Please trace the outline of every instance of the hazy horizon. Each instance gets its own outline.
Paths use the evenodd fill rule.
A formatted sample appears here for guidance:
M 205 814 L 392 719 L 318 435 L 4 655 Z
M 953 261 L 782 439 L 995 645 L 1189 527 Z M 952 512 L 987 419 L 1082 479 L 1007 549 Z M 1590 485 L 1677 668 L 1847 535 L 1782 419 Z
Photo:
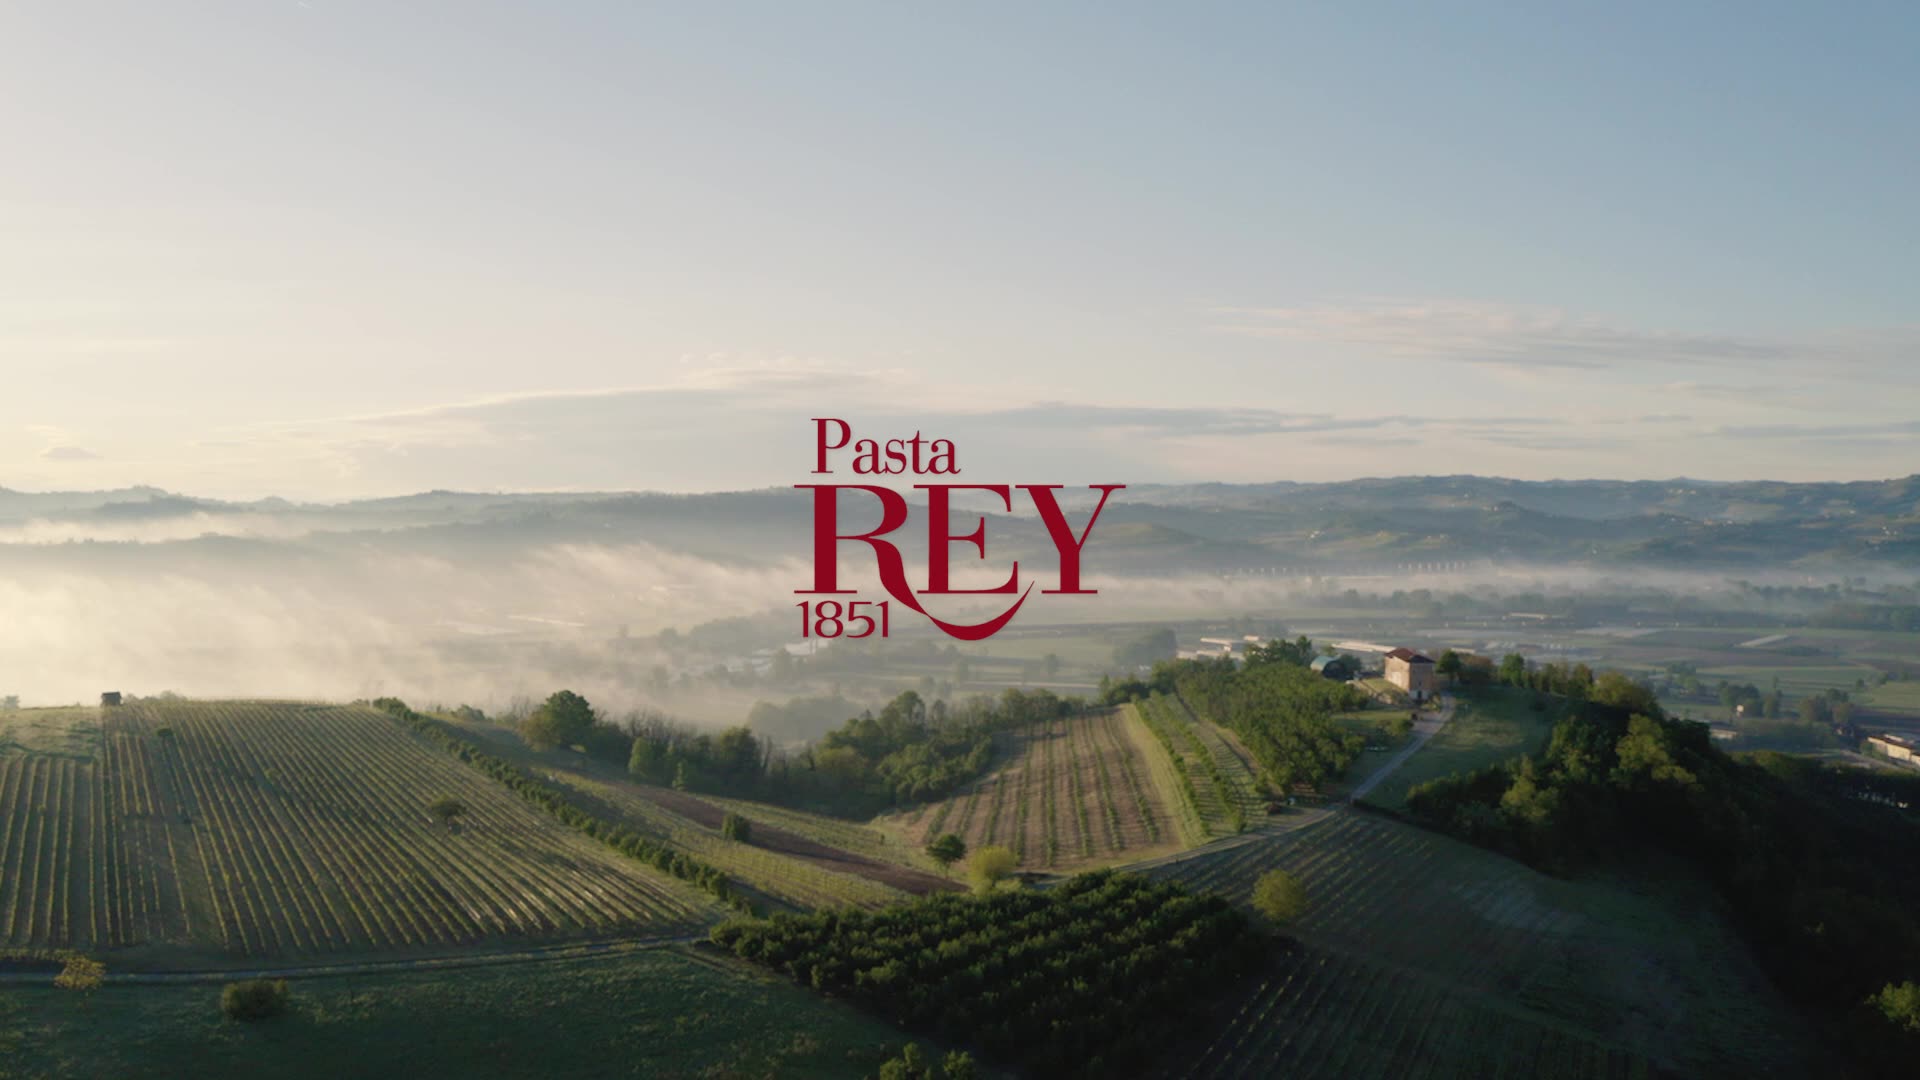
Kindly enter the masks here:
M 435 489 L 735 490 L 802 480 L 814 415 L 849 416 L 866 436 L 948 436 L 972 476 L 1066 482 L 1319 481 L 1412 473 L 1806 480 L 1920 472 L 1920 332 L 1909 283 L 1920 278 L 1920 217 L 1904 182 L 1919 169 L 1920 84 L 1903 76 L 1917 29 L 1913 11 L 1764 6 L 1736 17 L 1641 3 L 1552 16 L 1490 4 L 1467 16 L 1413 4 L 1283 10 L 1230 4 L 1139 10 L 972 6 L 925 18 L 885 8 L 750 4 L 678 14 L 612 3 L 492 9 L 315 1 L 235 6 L 207 21 L 148 3 L 27 5 L 0 15 L 1 134 L 22 150 L 0 178 L 0 485 L 65 490 L 147 484 L 214 497 L 332 500 Z

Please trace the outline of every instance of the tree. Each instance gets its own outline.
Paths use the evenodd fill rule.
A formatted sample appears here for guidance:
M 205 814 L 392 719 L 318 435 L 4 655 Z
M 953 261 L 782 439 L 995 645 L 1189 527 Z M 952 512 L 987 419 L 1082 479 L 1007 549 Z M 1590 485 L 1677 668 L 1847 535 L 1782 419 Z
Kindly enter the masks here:
M 971 1055 L 965 1051 L 955 1050 L 949 1052 L 943 1059 L 944 1080 L 976 1080 L 978 1073 L 977 1067 Z
M 1059 656 L 1050 652 L 1043 657 L 1042 668 L 1047 679 L 1051 680 L 1057 677 L 1062 666 L 1062 662 Z
M 1414 725 L 1413 713 L 1396 713 L 1388 723 L 1388 734 L 1395 739 L 1401 739 L 1406 737 L 1413 731 Z
M 1890 1023 L 1910 1033 L 1920 1033 L 1920 985 L 1910 980 L 1897 985 L 1890 983 L 1868 1000 Z
M 290 1000 L 290 991 L 286 980 L 250 979 L 224 985 L 221 997 L 221 1009 L 226 1016 L 234 1020 L 253 1021 L 269 1018 L 284 1012 Z
M 952 864 L 964 858 L 967 851 L 967 846 L 961 837 L 953 833 L 944 833 L 929 842 L 926 847 L 926 852 L 941 865 L 944 871 L 949 871 Z
M 1851 726 L 1854 714 L 1855 706 L 1849 701 L 1839 701 L 1832 706 L 1831 719 L 1835 726 L 1845 728 Z
M 596 719 L 593 709 L 585 698 L 570 690 L 562 690 L 554 693 L 521 724 L 522 735 L 531 746 L 538 750 L 549 750 L 555 747 L 572 745 L 583 740 L 594 725 Z
M 1254 908 L 1278 926 L 1294 922 L 1305 910 L 1307 901 L 1304 889 L 1294 876 L 1283 870 L 1276 869 L 1263 874 L 1256 882 L 1251 896 Z
M 751 830 L 750 820 L 739 814 L 730 812 L 723 817 L 721 829 L 721 835 L 727 840 L 744 844 L 749 842 Z
M 1504 656 L 1500 664 L 1499 677 L 1502 683 L 1515 686 L 1523 686 L 1527 678 L 1527 664 L 1525 658 L 1517 653 L 1509 653 Z
M 1446 649 L 1436 663 L 1435 673 L 1447 677 L 1450 686 L 1457 683 L 1463 669 L 1463 661 L 1459 654 L 1453 649 Z
M 883 1063 L 878 1074 L 880 1080 L 931 1080 L 935 1074 L 918 1044 L 910 1042 L 903 1047 L 900 1055 Z
M 65 952 L 55 955 L 64 961 L 63 970 L 54 978 L 54 986 L 63 989 L 89 991 L 97 989 L 103 984 L 106 970 L 103 962 L 76 952 Z
M 467 814 L 468 808 L 459 800 L 451 796 L 443 795 L 428 805 L 428 812 L 444 826 L 451 827 L 454 819 Z
M 969 864 L 969 877 L 977 893 L 984 895 L 993 891 L 1001 881 L 1013 874 L 1018 864 L 1017 856 L 1008 848 L 1001 846 L 986 846 L 975 851 Z

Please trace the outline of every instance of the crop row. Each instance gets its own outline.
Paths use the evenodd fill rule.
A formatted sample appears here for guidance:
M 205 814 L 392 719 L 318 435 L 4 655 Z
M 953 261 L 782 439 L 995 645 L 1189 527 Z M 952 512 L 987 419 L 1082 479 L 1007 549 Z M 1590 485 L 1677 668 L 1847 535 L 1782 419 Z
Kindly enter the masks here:
M 1137 810 L 1150 844 L 1159 844 L 1162 839 L 1161 815 L 1158 802 L 1153 797 L 1150 780 L 1141 776 L 1137 768 L 1134 741 L 1116 729 L 1126 724 L 1125 713 L 1117 710 L 1093 721 L 1091 741 L 1101 783 L 1104 804 L 1114 836 L 1115 850 L 1122 846 L 1122 825 L 1117 787 L 1124 786 L 1129 800 Z M 1107 764 L 1107 750 L 1111 750 L 1114 763 L 1111 771 Z M 1111 773 L 1118 773 L 1121 783 L 1115 784 Z
M 1245 831 L 1247 819 L 1237 787 L 1223 771 L 1217 756 L 1230 753 L 1222 741 L 1213 747 L 1202 739 L 1187 707 L 1177 696 L 1155 694 L 1143 705 L 1143 713 L 1156 728 L 1156 733 L 1179 763 L 1193 793 L 1196 809 L 1206 821 L 1210 833 L 1219 829 L 1237 833 Z M 1195 770 L 1203 783 L 1194 781 Z
M 1261 783 L 1255 772 L 1234 748 L 1216 725 L 1201 717 L 1176 693 L 1177 716 L 1181 720 L 1183 729 L 1204 754 L 1208 774 L 1224 798 L 1229 799 L 1230 815 L 1237 822 L 1236 831 L 1243 831 L 1247 817 L 1262 812 Z
M 87 904 L 85 890 L 78 888 L 73 867 L 77 854 L 91 867 L 91 854 L 85 839 L 90 837 L 91 767 L 70 757 L 33 754 L 9 754 L 0 760 L 0 834 L 5 836 L 0 851 L 0 943 L 17 946 L 44 947 L 73 944 L 85 938 L 76 938 L 75 906 Z M 90 937 L 91 914 L 82 914 L 78 929 Z
M 540 821 L 494 786 L 437 758 L 374 713 L 353 709 L 217 704 L 128 708 L 122 715 L 172 782 L 179 824 L 192 833 L 193 850 L 183 859 L 212 924 L 204 934 L 247 955 L 315 954 L 336 951 L 470 944 L 494 937 L 606 931 L 660 922 L 685 923 L 694 907 L 669 890 L 621 871 L 598 852 Z M 457 798 L 466 809 L 456 826 L 438 825 L 426 814 L 426 803 L 440 794 Z
M 1652 1074 L 1647 1062 L 1621 1048 L 1489 1005 L 1455 991 L 1445 982 L 1348 955 L 1296 949 L 1235 1001 L 1209 1043 L 1165 1073 L 1171 1077 L 1213 1078 L 1266 1076 L 1448 1080 L 1469 1077 L 1572 1077 L 1635 1080 Z

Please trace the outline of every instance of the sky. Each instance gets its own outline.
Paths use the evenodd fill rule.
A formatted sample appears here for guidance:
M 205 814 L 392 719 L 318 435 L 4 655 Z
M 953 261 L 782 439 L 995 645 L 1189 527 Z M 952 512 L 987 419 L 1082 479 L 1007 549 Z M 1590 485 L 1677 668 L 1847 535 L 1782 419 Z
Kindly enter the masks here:
M 808 482 L 815 416 L 846 417 L 859 437 L 951 437 L 969 478 L 1026 482 L 1271 481 L 1468 472 L 1530 478 L 1864 479 L 1920 473 L 1920 77 L 1920 9 L 1910 4 L 789 4 L 198 2 L 22 2 L 0 16 L 0 487 L 41 491 L 150 484 L 212 497 L 332 500 L 422 490 L 711 490 Z

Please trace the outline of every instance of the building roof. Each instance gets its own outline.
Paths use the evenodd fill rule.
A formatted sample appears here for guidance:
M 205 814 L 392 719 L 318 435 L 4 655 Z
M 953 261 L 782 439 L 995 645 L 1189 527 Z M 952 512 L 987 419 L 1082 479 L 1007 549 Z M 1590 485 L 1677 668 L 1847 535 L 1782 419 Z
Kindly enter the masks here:
M 1313 671 L 1322 672 L 1328 667 L 1337 664 L 1350 667 L 1351 663 L 1345 656 L 1320 656 L 1311 661 L 1309 666 Z
M 1880 733 L 1870 736 L 1870 741 L 1879 741 L 1903 747 L 1912 750 L 1920 750 L 1920 743 L 1910 738 L 1890 733 Z
M 1398 647 L 1385 654 L 1387 658 L 1405 661 L 1409 663 L 1434 663 L 1432 659 L 1420 653 L 1405 647 Z

